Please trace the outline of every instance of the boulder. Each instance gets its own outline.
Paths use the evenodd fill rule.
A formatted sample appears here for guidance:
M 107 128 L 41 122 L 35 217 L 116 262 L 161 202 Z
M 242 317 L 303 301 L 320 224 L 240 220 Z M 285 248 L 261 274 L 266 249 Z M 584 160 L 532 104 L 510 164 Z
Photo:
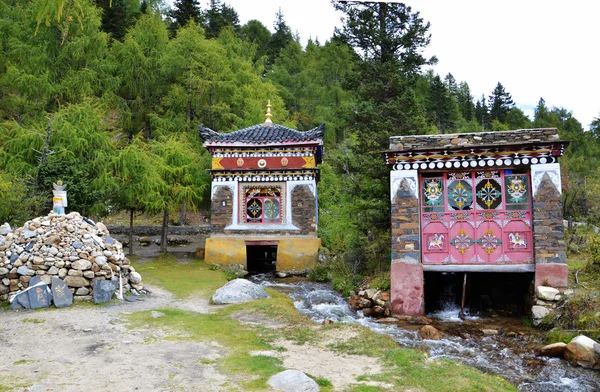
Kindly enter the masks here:
M 94 303 L 96 304 L 109 302 L 116 291 L 118 285 L 118 281 L 114 280 L 102 280 L 98 279 L 94 281 L 94 288 L 93 293 Z
M 442 336 L 439 330 L 438 330 L 434 327 L 430 325 L 426 325 L 421 328 L 420 328 L 418 332 L 420 337 L 423 339 L 430 340 L 438 340 L 442 339 Z
M 543 306 L 536 305 L 531 308 L 533 319 L 536 320 L 540 320 L 550 314 L 550 310 L 547 308 Z
M 551 287 L 543 286 L 537 286 L 536 289 L 536 295 L 539 299 L 547 301 L 554 301 L 555 297 L 560 294 L 559 290 L 555 288 Z
M 65 282 L 61 279 L 56 277 L 52 277 L 51 282 L 51 287 L 54 305 L 58 308 L 64 307 L 71 306 L 73 302 L 73 294 Z
M 263 298 L 270 298 L 261 286 L 244 279 L 238 279 L 240 278 L 230 281 L 222 287 L 216 290 L 212 298 L 212 302 L 216 304 L 227 304 L 247 302 Z
M 543 347 L 535 354 L 538 356 L 555 357 L 562 358 L 564 355 L 565 349 L 567 344 L 563 342 L 554 343 Z
M 316 381 L 309 377 L 305 374 L 297 370 L 286 370 L 276 374 L 269 379 L 268 384 L 277 391 L 290 392 L 318 392 L 320 388 Z
M 600 358 L 594 349 L 595 341 L 584 335 L 579 335 L 571 340 L 571 342 L 566 345 L 564 353 L 564 358 L 572 364 L 586 368 L 593 368 L 596 363 L 600 361 Z

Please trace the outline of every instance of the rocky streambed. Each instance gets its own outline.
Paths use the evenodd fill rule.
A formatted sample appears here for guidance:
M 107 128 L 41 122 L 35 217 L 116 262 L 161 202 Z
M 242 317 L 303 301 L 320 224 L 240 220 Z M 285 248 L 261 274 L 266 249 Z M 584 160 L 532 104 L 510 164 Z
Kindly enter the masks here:
M 327 284 L 316 283 L 297 278 L 276 280 L 269 276 L 261 275 L 253 278 L 264 286 L 274 288 L 291 296 L 298 311 L 318 323 L 329 322 L 357 323 L 365 326 L 378 333 L 386 334 L 394 338 L 402 346 L 426 350 L 431 360 L 446 358 L 461 361 L 482 371 L 500 376 L 514 384 L 519 390 L 541 392 L 567 391 L 588 392 L 600 390 L 600 372 L 571 366 L 568 362 L 562 359 L 535 355 L 541 347 L 537 330 L 522 326 L 521 320 L 507 317 L 468 317 L 463 321 L 458 316 L 459 308 L 450 307 L 426 317 L 408 318 L 401 320 L 389 318 L 374 319 L 363 315 L 363 311 L 352 310 L 347 301 Z M 427 323 L 441 331 L 442 338 L 438 340 L 421 338 L 418 331 Z

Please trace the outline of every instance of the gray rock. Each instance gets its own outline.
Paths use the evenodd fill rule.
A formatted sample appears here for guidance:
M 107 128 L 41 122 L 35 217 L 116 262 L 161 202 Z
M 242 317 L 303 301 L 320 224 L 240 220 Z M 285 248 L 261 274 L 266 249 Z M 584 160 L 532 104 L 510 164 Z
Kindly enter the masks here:
M 75 293 L 76 295 L 85 296 L 89 294 L 90 290 L 88 288 L 84 287 L 81 287 L 77 289 Z
M 22 236 L 27 239 L 37 237 L 38 233 L 36 231 L 30 230 L 25 230 L 22 232 Z
M 116 291 L 118 281 L 108 280 L 98 280 L 100 279 L 94 281 L 94 286 L 93 295 L 95 304 L 109 302 Z
M 87 270 L 91 268 L 92 267 L 92 263 L 88 260 L 84 259 L 80 259 L 73 262 L 72 261 L 71 268 L 78 270 Z
M 29 281 L 29 287 L 31 287 L 41 282 L 42 282 L 42 280 L 40 276 L 33 276 Z
M 18 302 L 21 307 L 25 309 L 29 309 L 31 308 L 29 298 L 28 292 L 22 292 L 17 295 L 13 302 Z
M 65 276 L 64 280 L 70 288 L 71 287 L 76 287 L 76 288 L 89 286 L 89 284 L 88 280 L 82 277 L 74 276 Z
M 64 281 L 60 278 L 52 277 L 51 287 L 54 305 L 58 308 L 67 307 L 72 305 L 73 301 L 73 294 Z
M 555 288 L 551 287 L 543 286 L 540 286 L 536 287 L 536 295 L 539 299 L 547 301 L 554 301 L 556 296 L 560 294 L 559 290 Z
M 26 266 L 20 266 L 17 270 L 17 274 L 22 275 L 33 276 L 35 275 L 35 271 L 30 269 Z
M 98 256 L 96 257 L 95 257 L 94 261 L 98 266 L 103 267 L 108 265 L 107 262 L 107 258 L 104 256 Z
M 115 240 L 111 237 L 107 237 L 105 240 L 106 244 L 110 245 L 114 245 L 115 244 Z
M 269 379 L 268 384 L 276 390 L 286 392 L 319 392 L 319 387 L 315 380 L 312 379 L 302 372 L 295 370 L 286 370 L 276 374 Z
M 244 279 L 234 279 L 226 284 L 222 287 L 216 290 L 212 298 L 213 303 L 220 304 L 227 304 L 247 302 L 263 298 L 270 298 L 261 286 Z
M 24 250 L 28 252 L 33 248 L 34 244 L 34 242 L 30 242 L 25 246 Z
M 15 298 L 11 304 L 10 307 L 11 310 L 19 310 L 24 309 L 24 308 Z
M 166 315 L 164 313 L 156 311 L 152 311 L 151 314 L 152 318 L 154 318 L 165 317 Z
M 9 273 L 9 269 L 2 267 L 0 267 L 0 275 L 5 275 Z
M 31 289 L 27 291 L 29 298 L 30 305 L 31 309 L 44 308 L 49 307 L 52 300 L 52 293 L 50 289 L 47 284 L 43 283 L 38 286 Z
M 6 223 L 0 226 L 0 235 L 6 236 L 8 234 L 12 232 L 12 230 L 9 224 L 7 223 Z
M 76 241 L 72 243 L 72 246 L 76 249 L 81 249 L 83 247 L 83 243 L 78 241 Z
M 141 275 L 135 271 L 131 273 L 129 277 L 129 281 L 133 284 L 137 284 L 141 283 L 142 279 Z
M 11 264 L 15 262 L 18 258 L 18 254 L 15 252 L 16 253 L 12 253 L 9 260 Z

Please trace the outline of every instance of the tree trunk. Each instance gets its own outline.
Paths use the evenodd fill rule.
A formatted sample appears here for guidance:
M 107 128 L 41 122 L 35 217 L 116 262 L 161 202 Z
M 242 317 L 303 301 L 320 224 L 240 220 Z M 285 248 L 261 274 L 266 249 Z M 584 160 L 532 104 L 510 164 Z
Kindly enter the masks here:
M 186 224 L 186 213 L 187 201 L 184 200 L 182 203 L 181 207 L 180 220 L 180 224 L 181 226 L 185 226 Z
M 129 250 L 128 255 L 131 256 L 133 255 L 133 227 L 134 211 L 132 208 L 130 211 L 130 219 L 129 238 Z
M 169 217 L 167 208 L 165 208 L 163 213 L 163 217 L 161 233 L 161 243 L 160 248 L 161 252 L 167 252 L 167 239 L 168 221 Z

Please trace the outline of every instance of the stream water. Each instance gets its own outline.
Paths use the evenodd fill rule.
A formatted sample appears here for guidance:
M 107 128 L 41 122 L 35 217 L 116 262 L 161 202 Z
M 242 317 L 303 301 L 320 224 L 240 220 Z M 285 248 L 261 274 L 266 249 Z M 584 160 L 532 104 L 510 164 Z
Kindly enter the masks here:
M 506 334 L 482 337 L 468 332 L 492 327 L 497 328 L 502 322 L 496 319 L 469 317 L 464 321 L 458 319 L 458 308 L 449 308 L 427 316 L 434 320 L 434 326 L 444 332 L 444 340 L 422 340 L 415 331 L 392 325 L 378 323 L 350 309 L 345 299 L 332 289 L 329 285 L 298 279 L 292 281 L 276 280 L 270 275 L 255 275 L 252 280 L 264 286 L 273 288 L 290 296 L 299 312 L 317 323 L 328 319 L 334 322 L 357 323 L 367 327 L 375 332 L 393 337 L 401 346 L 413 348 L 425 348 L 429 353 L 431 359 L 445 358 L 461 361 L 482 371 L 503 377 L 522 391 L 557 392 L 569 391 L 582 392 L 600 391 L 600 372 L 570 366 L 566 361 L 558 358 L 535 357 L 527 335 L 516 334 L 510 337 Z M 512 319 L 513 326 L 520 321 Z

